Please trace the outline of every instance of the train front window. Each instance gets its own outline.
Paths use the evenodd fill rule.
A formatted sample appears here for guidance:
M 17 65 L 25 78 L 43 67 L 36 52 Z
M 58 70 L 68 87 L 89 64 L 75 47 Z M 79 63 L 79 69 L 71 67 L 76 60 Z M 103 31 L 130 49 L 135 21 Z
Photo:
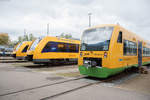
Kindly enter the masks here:
M 21 42 L 16 48 L 16 51 L 19 49 L 22 44 Z
M 107 51 L 109 48 L 109 46 L 111 35 L 113 31 L 113 27 L 100 27 L 102 28 L 97 28 L 84 31 L 81 42 L 81 51 Z
M 30 50 L 35 50 L 36 47 L 41 40 L 41 38 L 37 38 L 39 39 L 36 39 L 33 43 L 30 48 Z
M 27 46 L 24 46 L 26 47 L 22 50 L 22 54 L 23 53 L 27 52 L 27 50 L 29 46 L 28 44 Z

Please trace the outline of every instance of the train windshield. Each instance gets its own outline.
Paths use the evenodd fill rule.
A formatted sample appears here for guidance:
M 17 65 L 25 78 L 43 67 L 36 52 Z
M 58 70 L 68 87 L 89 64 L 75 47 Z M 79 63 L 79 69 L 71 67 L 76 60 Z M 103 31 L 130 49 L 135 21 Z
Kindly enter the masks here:
M 20 47 L 22 44 L 21 42 L 20 45 L 19 43 L 15 50 L 17 51 Z
M 35 40 L 31 46 L 29 50 L 35 50 L 35 49 L 37 45 L 42 39 L 43 38 L 39 38 Z
M 83 32 L 83 34 L 81 42 L 81 51 L 107 51 L 109 48 L 109 46 L 111 35 L 113 31 L 113 27 L 102 27 L 100 28 L 90 29 Z

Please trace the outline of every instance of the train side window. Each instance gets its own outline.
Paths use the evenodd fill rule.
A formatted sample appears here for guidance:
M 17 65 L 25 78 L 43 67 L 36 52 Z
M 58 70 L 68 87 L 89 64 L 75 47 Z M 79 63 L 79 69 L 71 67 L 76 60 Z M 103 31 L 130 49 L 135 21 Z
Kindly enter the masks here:
M 126 55 L 128 54 L 128 41 L 126 40 L 124 40 L 123 50 L 123 54 Z
M 43 49 L 42 52 L 78 52 L 79 48 L 79 45 L 77 44 L 66 43 L 58 42 L 48 42 Z
M 150 49 L 149 47 L 148 56 L 150 56 Z
M 126 55 L 130 56 L 137 55 L 137 43 L 131 41 L 125 40 L 124 41 L 123 50 L 123 54 Z
M 66 43 L 58 43 L 58 51 L 61 52 L 68 52 L 67 45 Z
M 133 48 L 134 51 L 134 55 L 137 55 L 137 43 L 134 44 L 134 50 Z
M 143 47 L 143 56 L 145 56 L 145 47 Z
M 76 45 L 74 44 L 70 44 L 68 45 L 69 47 L 69 52 L 76 52 Z
M 53 42 L 48 42 L 43 49 L 42 52 L 57 52 L 57 43 Z
M 78 44 L 74 44 L 76 45 L 76 49 L 75 52 L 79 52 L 79 45 Z
M 43 49 L 42 52 L 49 52 L 50 44 L 50 42 L 48 42 Z
M 150 48 L 148 48 L 148 56 L 150 56 Z
M 23 53 L 27 52 L 27 50 L 29 46 L 28 44 L 27 46 L 24 46 L 26 47 L 22 50 L 22 54 Z
M 70 52 L 78 52 L 79 48 L 79 45 L 77 44 L 68 44 L 69 53 Z
M 50 52 L 57 52 L 58 51 L 57 44 L 56 42 L 51 42 L 50 45 L 49 49 L 50 47 L 49 51 L 50 49 Z
M 120 30 L 117 41 L 118 43 L 122 43 L 122 32 Z
M 150 56 L 150 48 L 143 47 L 143 56 Z

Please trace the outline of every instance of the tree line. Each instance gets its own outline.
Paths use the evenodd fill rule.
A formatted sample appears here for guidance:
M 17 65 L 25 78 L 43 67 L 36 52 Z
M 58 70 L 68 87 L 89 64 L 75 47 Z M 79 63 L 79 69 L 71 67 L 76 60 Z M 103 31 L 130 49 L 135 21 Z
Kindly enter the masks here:
M 24 41 L 31 41 L 37 38 L 32 35 L 34 34 L 31 34 L 27 35 L 19 36 L 17 40 L 13 41 L 11 40 L 8 34 L 9 33 L 0 33 L 0 45 L 2 45 L 12 47 L 18 43 Z
M 13 46 L 16 45 L 18 43 L 25 41 L 31 41 L 37 38 L 32 34 L 32 33 L 28 35 L 19 36 L 17 40 L 13 41 L 11 40 L 8 34 L 9 33 L 0 33 L 0 45 L 6 45 L 11 47 L 15 47 Z M 70 39 L 72 38 L 72 35 L 71 34 L 61 33 L 59 37 L 58 35 L 58 37 Z

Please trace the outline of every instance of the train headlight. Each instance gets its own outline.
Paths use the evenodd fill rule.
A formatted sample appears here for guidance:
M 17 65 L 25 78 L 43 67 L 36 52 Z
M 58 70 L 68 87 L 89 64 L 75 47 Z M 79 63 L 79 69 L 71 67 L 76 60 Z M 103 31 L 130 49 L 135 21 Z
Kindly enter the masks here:
M 108 57 L 107 56 L 107 52 L 104 52 L 104 58 Z

